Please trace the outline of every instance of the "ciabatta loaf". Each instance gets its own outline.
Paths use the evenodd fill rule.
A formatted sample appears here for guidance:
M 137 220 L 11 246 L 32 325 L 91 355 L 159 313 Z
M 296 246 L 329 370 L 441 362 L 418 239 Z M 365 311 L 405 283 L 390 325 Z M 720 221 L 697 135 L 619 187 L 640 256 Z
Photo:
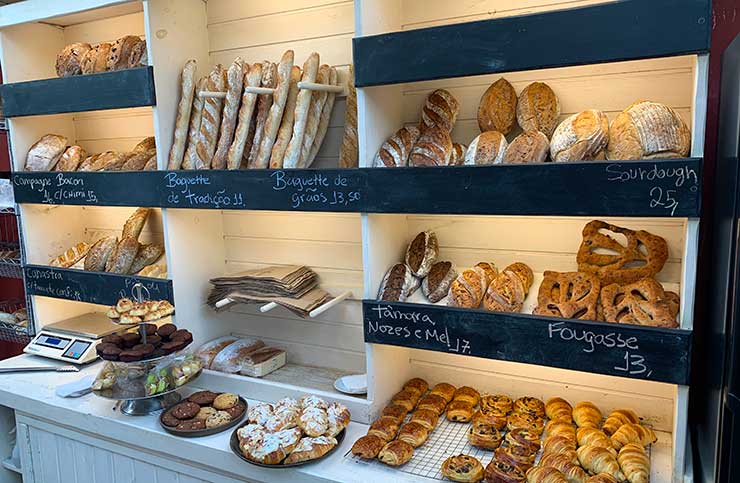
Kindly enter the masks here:
M 452 129 L 456 121 L 459 109 L 459 104 L 456 98 L 446 90 L 442 89 L 438 89 L 429 94 L 422 109 L 420 125 L 420 129 L 422 132 L 427 129 L 436 127 L 445 130 L 449 133 Z
M 503 158 L 503 162 L 516 164 L 527 163 L 538 163 L 545 162 L 549 151 L 549 143 L 547 137 L 541 131 L 526 131 L 515 138 L 507 147 Z
M 609 128 L 609 141 L 607 149 L 607 159 L 614 160 L 666 158 L 686 157 L 689 153 L 691 138 L 690 132 L 684 121 L 674 110 L 662 104 L 648 101 L 642 101 L 631 105 L 616 117 Z
M 520 94 L 516 109 L 518 123 L 524 131 L 535 130 L 539 131 L 545 134 L 549 140 L 556 128 L 560 113 L 560 106 L 558 98 L 553 91 L 547 84 L 540 82 L 534 82 L 526 87 Z
M 452 148 L 452 143 L 449 132 L 446 129 L 437 127 L 431 127 L 424 130 L 419 137 L 416 143 L 412 149 L 409 158 L 409 166 L 443 166 L 447 165 L 451 156 Z
M 464 165 L 483 165 L 498 164 L 502 163 L 504 154 L 508 144 L 503 134 L 497 131 L 486 131 L 477 136 L 471 143 L 466 152 L 464 160 Z
M 609 133 L 609 124 L 608 119 L 604 113 L 598 110 L 590 109 L 570 116 L 557 127 L 550 141 L 551 160 L 558 162 L 604 159 Z
M 383 144 L 374 159 L 373 167 L 394 167 L 407 166 L 410 153 L 419 137 L 420 133 L 416 127 L 411 126 L 401 128 Z
M 504 78 L 500 78 L 487 89 L 481 98 L 477 115 L 479 128 L 481 132 L 492 131 L 497 131 L 505 135 L 512 131 L 516 124 L 516 116 L 517 98 L 516 93 L 512 85 Z

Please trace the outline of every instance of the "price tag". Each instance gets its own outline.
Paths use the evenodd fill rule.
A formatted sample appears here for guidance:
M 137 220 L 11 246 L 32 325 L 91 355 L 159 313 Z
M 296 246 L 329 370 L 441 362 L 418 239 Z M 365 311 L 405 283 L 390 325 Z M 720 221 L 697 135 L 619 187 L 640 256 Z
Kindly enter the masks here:
M 658 163 L 648 164 L 643 163 L 639 166 L 631 167 L 627 163 L 622 164 L 610 164 L 605 167 L 608 181 L 624 185 L 635 185 L 639 186 L 638 196 L 644 197 L 650 209 L 673 217 L 681 207 L 681 200 L 695 198 L 699 189 L 699 173 L 689 164 L 665 166 Z

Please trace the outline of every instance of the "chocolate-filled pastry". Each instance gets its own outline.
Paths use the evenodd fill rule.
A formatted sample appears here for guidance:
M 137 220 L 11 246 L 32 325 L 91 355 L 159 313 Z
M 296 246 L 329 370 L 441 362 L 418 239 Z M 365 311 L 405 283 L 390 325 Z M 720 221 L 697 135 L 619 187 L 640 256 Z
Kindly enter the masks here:
M 378 459 L 385 464 L 391 466 L 399 466 L 405 464 L 412 458 L 414 449 L 410 444 L 404 441 L 397 440 L 389 443 L 384 446 L 378 455 Z
M 614 448 L 618 450 L 628 443 L 637 443 L 643 446 L 643 447 L 651 445 L 657 441 L 657 437 L 651 429 L 643 425 L 631 423 L 628 423 L 621 426 L 610 438 Z
M 419 400 L 419 395 L 416 391 L 410 390 L 403 390 L 393 396 L 391 400 L 391 404 L 400 405 L 407 409 L 408 412 L 412 411 L 415 407 Z
M 474 421 L 469 430 L 467 435 L 469 443 L 473 446 L 475 446 L 493 450 L 499 447 L 502 441 L 502 433 L 496 428 L 488 424 L 478 421 Z
M 539 466 L 530 469 L 526 472 L 527 482 L 530 483 L 569 483 L 568 479 L 558 470 L 552 467 L 547 467 Z
M 465 401 L 469 403 L 474 407 L 479 403 L 480 399 L 480 395 L 478 391 L 471 387 L 466 386 L 462 386 L 456 390 L 453 397 L 453 401 Z
M 540 442 L 539 435 L 537 432 L 522 428 L 518 428 L 506 433 L 506 440 L 509 446 L 521 446 L 528 452 L 535 453 L 540 449 Z
M 536 454 L 529 453 L 521 447 L 511 447 L 507 446 L 497 448 L 494 453 L 494 459 L 507 462 L 509 464 L 519 469 L 522 473 L 526 474 L 526 471 L 534 465 Z
M 589 427 L 586 427 L 577 429 L 577 442 L 579 446 L 596 446 L 604 448 L 610 451 L 615 457 L 617 453 L 612 443 L 607 435 L 602 431 L 598 429 Z
M 473 414 L 472 419 L 473 422 L 480 422 L 494 427 L 497 429 L 502 430 L 506 427 L 507 421 L 507 416 L 500 416 L 493 412 L 478 410 Z
M 506 416 L 513 411 L 513 401 L 507 395 L 486 395 L 481 397 L 480 406 L 481 411 L 486 412 L 490 412 L 502 416 Z
M 405 383 L 402 388 L 402 390 L 411 390 L 416 392 L 420 396 L 426 392 L 429 386 L 427 382 L 420 378 L 413 378 Z
M 415 448 L 421 446 L 428 438 L 430 430 L 424 425 L 417 421 L 410 421 L 401 428 L 396 439 L 406 442 Z
M 157 333 L 157 335 L 161 337 L 162 339 L 166 339 L 177 330 L 177 328 L 174 324 L 168 323 L 169 324 L 164 324 L 158 328 Z
M 572 461 L 567 455 L 552 453 L 544 453 L 537 465 L 545 467 L 553 467 L 560 471 L 566 477 L 569 482 L 575 482 L 582 483 L 588 478 L 588 474 L 580 466 L 577 461 Z
M 365 435 L 358 439 L 353 445 L 351 449 L 352 454 L 364 459 L 373 459 L 377 457 L 380 451 L 385 445 L 385 441 L 375 435 Z
M 576 404 L 573 411 L 573 419 L 578 427 L 586 427 L 599 428 L 601 424 L 602 416 L 601 412 L 596 405 L 589 401 L 583 401 Z
M 468 455 L 461 454 L 456 456 L 451 456 L 444 461 L 441 467 L 441 473 L 447 478 L 453 481 L 465 483 L 472 482 L 478 482 L 482 480 L 484 471 L 482 464 L 475 458 Z
M 447 405 L 447 401 L 441 396 L 436 394 L 428 394 L 421 399 L 417 405 L 417 409 L 426 409 L 434 411 L 437 415 L 441 415 L 444 412 Z
M 548 400 L 545 405 L 545 412 L 548 418 L 552 421 L 562 421 L 570 423 L 572 422 L 572 414 L 573 408 L 567 401 L 559 397 L 555 397 Z
M 382 411 L 381 416 L 394 417 L 399 423 L 403 421 L 408 412 L 409 412 L 405 406 L 394 404 L 385 407 Z
M 545 403 L 539 399 L 532 397 L 520 397 L 514 403 L 514 412 L 526 413 L 536 417 L 541 418 L 545 416 Z
M 528 429 L 539 434 L 543 433 L 544 425 L 544 419 L 525 413 L 514 412 L 507 417 L 507 427 L 509 431 L 513 431 L 514 429 L 521 428 Z
M 641 422 L 636 412 L 630 409 L 618 409 L 611 412 L 604 423 L 602 429 L 606 434 L 610 436 L 614 433 L 624 424 L 631 423 L 635 424 Z
M 448 383 L 438 383 L 431 389 L 430 394 L 438 395 L 444 398 L 448 404 L 453 398 L 455 393 L 456 387 Z
M 524 472 L 506 460 L 500 460 L 495 458 L 485 467 L 484 475 L 485 481 L 489 483 L 523 483 L 525 480 L 525 476 Z
M 458 400 L 454 400 L 447 406 L 446 416 L 449 421 L 456 422 L 470 422 L 472 418 L 474 410 L 474 406 L 466 401 Z
M 434 429 L 438 421 L 439 416 L 434 410 L 426 409 L 417 409 L 411 416 L 410 422 L 417 422 L 422 425 L 426 427 L 430 430 Z
M 574 425 L 570 423 L 563 422 L 558 420 L 551 420 L 546 424 L 545 429 L 545 434 L 547 437 L 560 436 L 572 440 L 575 444 L 576 440 L 576 429 Z
M 371 425 L 367 433 L 369 435 L 374 435 L 387 442 L 394 439 L 399 429 L 399 422 L 392 417 L 382 416 Z

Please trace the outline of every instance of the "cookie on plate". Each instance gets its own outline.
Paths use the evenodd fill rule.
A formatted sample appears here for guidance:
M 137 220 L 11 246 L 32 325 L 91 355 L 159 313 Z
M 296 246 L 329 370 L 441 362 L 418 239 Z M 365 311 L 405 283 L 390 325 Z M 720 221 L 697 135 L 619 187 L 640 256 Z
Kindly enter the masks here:
M 188 431 L 201 430 L 206 429 L 206 425 L 205 421 L 201 420 L 193 419 L 188 419 L 190 420 L 181 421 L 176 427 L 177 430 L 184 430 Z
M 201 407 L 200 411 L 196 414 L 195 419 L 203 420 L 205 421 L 211 416 L 217 413 L 219 411 L 214 408 L 209 406 L 204 406 L 206 407 Z
M 235 406 L 239 401 L 238 396 L 232 393 L 222 393 L 215 398 L 213 402 L 213 407 L 219 410 L 224 410 Z
M 205 390 L 203 391 L 199 391 L 189 396 L 187 400 L 194 403 L 198 404 L 201 406 L 211 406 L 218 395 L 219 394 L 211 391 Z
M 191 402 L 182 402 L 173 407 L 171 411 L 172 415 L 181 420 L 186 420 L 194 418 L 198 413 L 201 409 L 199 405 Z
M 231 417 L 227 412 L 223 411 L 217 411 L 216 413 L 210 416 L 205 420 L 205 424 L 207 428 L 213 428 L 221 426 L 227 424 L 231 421 Z

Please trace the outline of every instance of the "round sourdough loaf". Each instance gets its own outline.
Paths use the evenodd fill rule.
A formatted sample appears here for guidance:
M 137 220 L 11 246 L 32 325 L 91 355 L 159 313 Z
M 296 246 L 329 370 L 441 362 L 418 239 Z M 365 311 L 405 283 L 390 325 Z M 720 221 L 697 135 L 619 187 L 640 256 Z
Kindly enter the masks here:
M 374 158 L 373 167 L 396 167 L 407 166 L 410 153 L 412 149 L 419 137 L 419 129 L 413 126 L 403 127 L 385 141 Z
M 590 109 L 570 116 L 557 127 L 550 141 L 550 151 L 552 160 L 558 162 L 604 159 L 609 136 L 609 124 L 606 115 L 598 110 Z
M 524 131 L 536 130 L 540 131 L 546 135 L 548 139 L 551 137 L 556 126 L 560 115 L 560 106 L 558 98 L 553 91 L 547 84 L 540 82 L 534 82 L 526 87 L 520 94 L 516 108 L 518 123 Z
M 53 169 L 66 150 L 67 144 L 67 138 L 63 136 L 55 134 L 46 134 L 29 149 L 27 156 L 25 167 L 25 171 L 49 171 Z
M 68 147 L 59 160 L 54 169 L 56 171 L 76 171 L 81 162 L 87 157 L 86 151 L 81 147 L 76 145 Z
M 501 78 L 489 86 L 481 98 L 477 115 L 479 128 L 481 132 L 492 131 L 498 131 L 505 135 L 512 131 L 516 124 L 516 118 L 517 98 L 516 93 L 512 85 L 505 78 Z
M 466 152 L 464 162 L 465 165 L 481 165 L 500 164 L 503 160 L 503 156 L 508 144 L 503 134 L 497 131 L 486 131 L 477 136 L 471 143 Z
M 437 127 L 445 130 L 449 133 L 455 124 L 459 109 L 459 104 L 456 98 L 446 90 L 439 89 L 434 91 L 428 96 L 422 109 L 420 125 L 421 131 L 431 128 Z
M 74 43 L 66 46 L 58 55 L 56 61 L 56 72 L 59 77 L 67 77 L 82 74 L 81 64 L 82 60 L 86 53 L 92 49 L 91 45 L 86 43 Z
M 453 143 L 452 148 L 451 155 L 447 165 L 450 166 L 456 166 L 463 165 L 464 161 L 465 155 L 467 148 L 464 144 L 457 143 Z
M 503 157 L 503 163 L 519 164 L 528 163 L 538 163 L 545 162 L 549 149 L 549 143 L 547 137 L 542 132 L 533 130 L 524 132 L 515 138 L 507 147 Z
M 433 127 L 423 130 L 416 143 L 412 149 L 409 158 L 408 166 L 443 166 L 447 165 L 452 153 L 452 143 L 449 132 L 446 129 L 437 127 Z
M 609 141 L 607 149 L 607 159 L 616 160 L 686 157 L 689 153 L 691 139 L 690 132 L 682 118 L 674 111 L 663 104 L 647 101 L 641 101 L 631 105 L 616 117 L 609 128 Z
M 107 61 L 107 70 L 119 70 L 129 68 L 129 61 L 135 48 L 141 43 L 140 37 L 128 35 L 117 40 L 113 43 L 110 49 Z
M 82 74 L 89 74 L 103 72 L 107 70 L 107 60 L 110 53 L 111 43 L 104 42 L 95 46 L 84 55 L 81 61 L 81 66 Z

